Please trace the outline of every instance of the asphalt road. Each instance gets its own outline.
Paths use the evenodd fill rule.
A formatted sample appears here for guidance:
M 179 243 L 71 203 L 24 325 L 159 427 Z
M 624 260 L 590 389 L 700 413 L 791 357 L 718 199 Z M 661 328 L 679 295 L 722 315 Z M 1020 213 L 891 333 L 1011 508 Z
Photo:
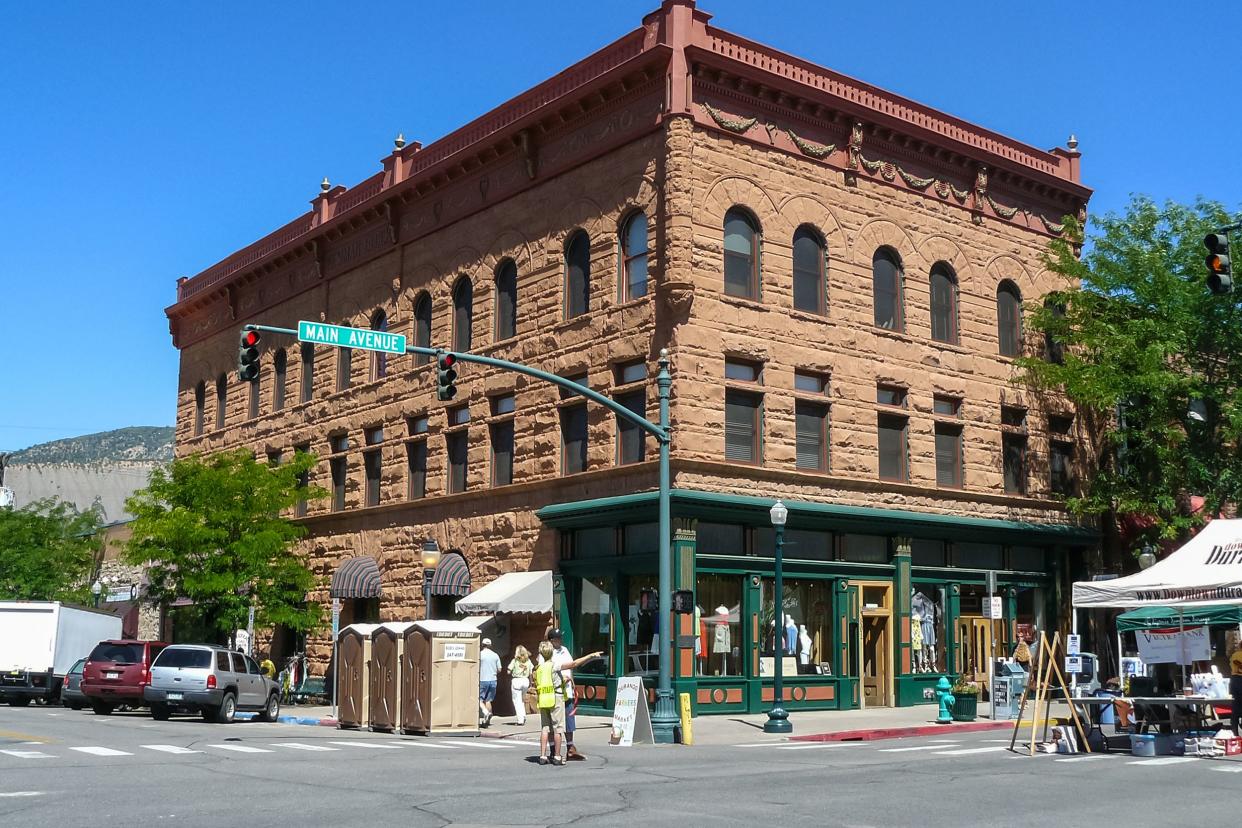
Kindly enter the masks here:
M 1020 756 L 1009 752 L 1000 733 L 859 743 L 748 743 L 726 746 L 609 748 L 564 767 L 538 766 L 530 737 L 465 739 L 411 737 L 258 722 L 212 725 L 188 718 L 158 724 L 142 713 L 103 716 L 34 706 L 23 709 L 0 707 L 0 826 L 149 826 L 168 822 L 196 826 L 565 825 L 790 826 L 1075 826 L 1231 825 L 1235 822 L 1242 761 L 1171 757 L 1150 762 L 1119 754 L 1097 757 Z

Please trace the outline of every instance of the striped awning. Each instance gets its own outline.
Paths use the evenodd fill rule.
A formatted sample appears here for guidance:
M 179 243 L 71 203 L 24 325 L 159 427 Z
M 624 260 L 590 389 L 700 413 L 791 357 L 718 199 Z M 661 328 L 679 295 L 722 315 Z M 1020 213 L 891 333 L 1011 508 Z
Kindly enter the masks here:
M 430 594 L 434 595 L 455 596 L 461 597 L 471 593 L 471 576 L 465 559 L 459 552 L 449 551 L 443 554 L 431 580 L 429 587 Z
M 333 573 L 330 588 L 330 598 L 379 598 L 382 593 L 381 575 L 376 561 L 367 555 L 344 560 Z

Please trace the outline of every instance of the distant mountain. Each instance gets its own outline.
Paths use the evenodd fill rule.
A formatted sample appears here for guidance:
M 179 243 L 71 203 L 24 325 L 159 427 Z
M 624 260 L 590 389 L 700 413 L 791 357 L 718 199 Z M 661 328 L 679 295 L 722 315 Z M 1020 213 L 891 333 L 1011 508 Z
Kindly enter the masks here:
M 42 443 L 10 454 L 7 465 L 62 464 L 76 464 L 87 465 L 100 463 L 143 462 L 169 463 L 173 457 L 174 427 L 137 426 Z

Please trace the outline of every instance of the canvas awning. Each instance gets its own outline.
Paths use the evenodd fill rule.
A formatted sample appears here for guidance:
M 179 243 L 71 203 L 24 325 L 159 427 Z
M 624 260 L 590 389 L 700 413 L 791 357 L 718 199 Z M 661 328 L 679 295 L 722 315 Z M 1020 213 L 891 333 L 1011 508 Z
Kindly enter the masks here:
M 1234 626 L 1242 624 L 1242 605 L 1216 605 L 1184 609 L 1179 617 L 1179 610 L 1173 607 L 1141 607 L 1122 614 L 1117 619 L 1117 632 L 1125 632 L 1143 629 L 1167 629 L 1182 626 L 1190 627 L 1209 626 Z
M 552 571 L 534 571 L 505 573 L 495 580 L 456 602 L 457 613 L 475 615 L 498 613 L 542 613 L 552 611 Z
M 339 565 L 333 573 L 330 586 L 330 598 L 376 598 L 382 595 L 382 581 L 378 566 L 375 560 L 367 555 L 348 559 Z
M 459 552 L 450 551 L 444 553 L 430 580 L 429 589 L 430 594 L 444 596 L 465 596 L 470 592 L 471 580 L 469 568 L 464 558 Z
M 1169 607 L 1185 611 L 1192 607 L 1242 604 L 1242 520 L 1217 519 L 1210 522 L 1192 539 L 1168 556 L 1146 570 L 1126 577 L 1103 581 L 1076 582 L 1073 586 L 1073 606 L 1080 608 L 1103 607 Z

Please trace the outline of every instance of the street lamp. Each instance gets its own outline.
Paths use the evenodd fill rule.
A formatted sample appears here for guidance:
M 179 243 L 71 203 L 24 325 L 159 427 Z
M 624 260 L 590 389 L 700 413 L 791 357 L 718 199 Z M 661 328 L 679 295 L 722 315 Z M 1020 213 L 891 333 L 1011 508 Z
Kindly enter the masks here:
M 440 562 L 441 552 L 437 542 L 433 539 L 427 539 L 423 545 L 421 558 L 424 572 L 423 594 L 424 600 L 424 617 L 427 621 L 431 618 L 430 595 L 431 581 Z
M 1150 544 L 1145 544 L 1138 558 L 1138 562 L 1141 570 L 1146 570 L 1156 563 L 1157 559 L 1155 553 L 1155 548 Z
M 102 584 L 97 578 L 91 585 L 90 590 L 93 597 L 95 608 L 99 606 L 101 591 L 102 593 Z
M 788 514 L 788 510 L 781 501 L 777 499 L 770 509 L 770 518 L 775 531 L 774 588 L 774 657 L 773 706 L 768 714 L 768 719 L 763 728 L 764 732 L 785 734 L 792 732 L 792 726 L 788 719 L 788 713 L 783 707 L 783 639 L 784 635 L 783 614 L 783 542 L 784 528 Z

